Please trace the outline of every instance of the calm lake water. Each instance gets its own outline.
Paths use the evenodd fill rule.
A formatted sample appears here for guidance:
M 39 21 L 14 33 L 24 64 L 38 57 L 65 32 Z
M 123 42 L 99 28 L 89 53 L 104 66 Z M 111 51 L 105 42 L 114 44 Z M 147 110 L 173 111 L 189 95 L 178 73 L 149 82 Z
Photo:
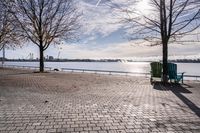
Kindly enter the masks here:
M 103 70 L 122 71 L 131 72 L 142 73 L 149 73 L 150 69 L 150 63 L 148 62 L 124 62 L 126 63 L 120 62 L 45 62 L 45 67 L 58 68 L 58 69 L 63 68 L 83 69 L 99 70 Z M 196 75 L 200 76 L 200 63 L 177 63 L 178 67 L 178 72 L 186 72 L 186 75 Z M 7 62 L 4 64 L 8 65 L 27 66 L 39 66 L 39 62 Z

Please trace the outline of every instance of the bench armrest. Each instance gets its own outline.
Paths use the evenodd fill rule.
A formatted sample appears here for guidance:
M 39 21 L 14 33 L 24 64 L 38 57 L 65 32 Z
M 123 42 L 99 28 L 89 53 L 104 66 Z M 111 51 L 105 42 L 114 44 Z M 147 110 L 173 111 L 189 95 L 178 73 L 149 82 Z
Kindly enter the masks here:
M 183 76 L 185 72 L 180 72 L 176 74 L 181 75 Z

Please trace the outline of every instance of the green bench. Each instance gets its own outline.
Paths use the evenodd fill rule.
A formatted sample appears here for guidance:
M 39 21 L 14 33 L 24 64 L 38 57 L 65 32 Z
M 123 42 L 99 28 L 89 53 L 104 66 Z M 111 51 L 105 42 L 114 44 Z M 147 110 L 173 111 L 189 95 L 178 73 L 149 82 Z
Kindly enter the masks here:
M 184 72 L 180 73 L 177 73 L 177 64 L 172 63 L 168 63 L 168 78 L 170 81 L 170 82 L 174 81 L 175 83 L 179 83 L 181 81 L 183 83 Z
M 152 62 L 150 63 L 151 69 L 150 73 L 151 75 L 150 82 L 152 83 L 153 82 L 156 77 L 156 79 L 160 78 L 162 81 L 162 63 L 158 62 Z
M 180 73 L 177 73 L 177 64 L 172 63 L 168 63 L 168 80 L 170 80 L 170 82 L 174 81 L 175 83 L 179 83 L 181 81 L 183 84 L 184 72 Z M 152 83 L 156 77 L 157 80 L 159 78 L 162 82 L 162 63 L 158 62 L 152 62 L 150 63 L 151 69 L 150 73 L 151 75 L 150 82 Z

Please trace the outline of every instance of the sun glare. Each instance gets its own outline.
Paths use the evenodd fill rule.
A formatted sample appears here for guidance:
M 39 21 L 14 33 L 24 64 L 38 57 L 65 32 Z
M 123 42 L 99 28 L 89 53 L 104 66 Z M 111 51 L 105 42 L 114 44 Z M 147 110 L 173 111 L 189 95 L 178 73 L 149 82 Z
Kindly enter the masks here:
M 145 14 L 149 14 L 150 12 L 151 6 L 150 8 L 149 1 L 150 0 L 141 0 L 137 5 L 137 10 L 141 13 Z

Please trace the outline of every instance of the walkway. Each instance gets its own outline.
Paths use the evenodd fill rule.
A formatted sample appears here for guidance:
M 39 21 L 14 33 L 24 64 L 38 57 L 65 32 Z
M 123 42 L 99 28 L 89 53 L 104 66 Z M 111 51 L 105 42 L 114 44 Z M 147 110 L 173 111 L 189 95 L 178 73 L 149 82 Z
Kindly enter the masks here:
M 45 73 L 41 74 L 28 71 L 5 69 L 0 69 L 0 132 L 5 133 L 28 133 L 42 133 L 51 132 L 55 133 L 76 132 L 104 133 L 109 132 L 113 133 L 134 132 L 196 132 L 200 132 L 200 83 L 190 82 L 183 86 L 173 85 L 166 87 L 163 86 L 158 83 L 153 85 L 149 84 L 149 79 L 142 77 L 135 77 L 91 74 L 77 73 L 67 73 L 63 74 L 59 73 Z

